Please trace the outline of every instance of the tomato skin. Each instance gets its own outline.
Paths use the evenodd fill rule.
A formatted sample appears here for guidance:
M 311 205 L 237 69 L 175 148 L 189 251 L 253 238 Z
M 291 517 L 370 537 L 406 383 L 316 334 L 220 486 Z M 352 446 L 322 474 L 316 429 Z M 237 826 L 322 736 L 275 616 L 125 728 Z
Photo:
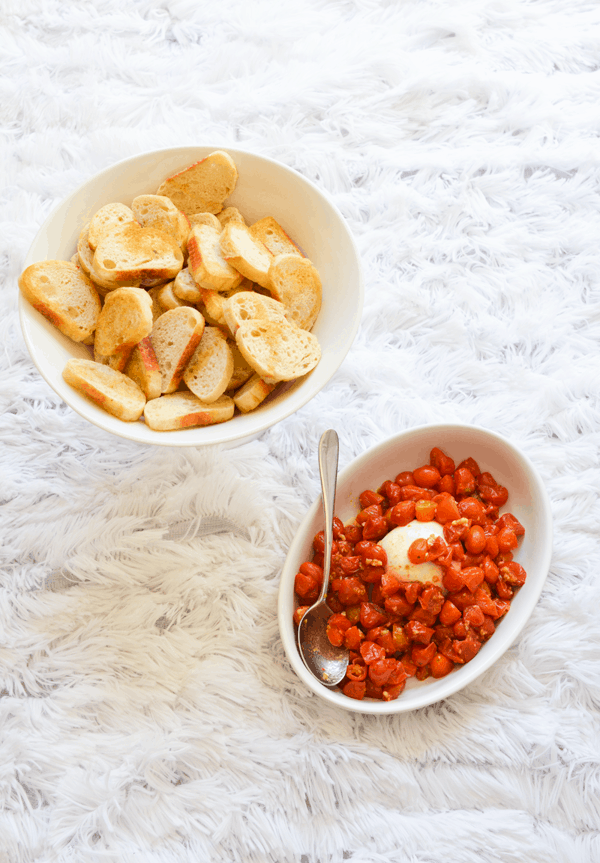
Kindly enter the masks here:
M 301 620 L 305 613 L 311 606 L 306 605 L 302 605 L 304 606 L 299 606 L 295 609 L 293 617 L 294 623 L 298 626 Z
M 500 571 L 500 575 L 503 577 L 504 582 L 512 586 L 521 586 L 525 583 L 526 577 L 526 571 L 520 564 L 515 561 L 512 561 L 505 564 Z
M 478 566 L 470 566 L 460 571 L 467 589 L 473 593 L 479 587 L 484 580 L 484 573 L 482 568 Z
M 452 494 L 445 492 L 441 492 L 433 499 L 436 504 L 436 509 L 435 518 L 438 523 L 444 525 L 460 518 L 460 512 L 457 503 Z
M 489 584 L 494 584 L 497 582 L 499 575 L 499 570 L 495 563 L 487 556 L 482 563 L 482 569 L 484 573 L 485 581 Z
M 457 622 L 461 617 L 461 612 L 451 601 L 447 599 L 442 607 L 439 617 L 441 623 L 447 626 L 450 626 Z
M 448 657 L 440 653 L 436 653 L 430 662 L 431 672 L 432 677 L 438 679 L 447 675 L 453 670 L 454 664 Z
M 385 658 L 383 659 L 377 660 L 369 665 L 368 675 L 375 685 L 382 686 L 386 684 L 395 668 L 397 663 L 396 659 L 390 658 Z
M 469 636 L 464 640 L 453 641 L 453 648 L 458 657 L 465 663 L 469 662 L 478 652 L 481 646 L 481 642 L 477 639 Z
M 384 514 L 380 504 L 373 504 L 365 508 L 364 508 L 357 514 L 356 519 L 357 523 L 363 526 L 363 539 L 368 539 L 364 535 L 364 526 L 367 521 L 373 518 L 380 517 Z
M 377 492 L 370 490 L 364 490 L 359 496 L 359 500 L 361 507 L 361 509 L 365 509 L 369 507 L 374 504 L 382 504 L 384 497 Z
M 458 467 L 454 474 L 455 487 L 457 495 L 471 495 L 475 490 L 475 478 L 472 472 L 466 467 Z
M 344 526 L 344 530 L 347 541 L 354 545 L 361 541 L 362 537 L 362 528 L 357 524 L 349 524 Z
M 385 573 L 382 575 L 380 587 L 382 597 L 387 598 L 392 596 L 398 592 L 401 583 L 392 573 Z
M 461 571 L 451 567 L 449 567 L 446 571 L 442 578 L 442 583 L 444 587 L 449 593 L 453 593 L 459 591 L 464 587 L 465 581 Z
M 295 591 L 297 595 L 311 604 L 318 598 L 319 592 L 319 586 L 315 579 L 311 576 L 300 572 L 295 575 Z
M 415 485 L 425 488 L 434 488 L 439 482 L 441 478 L 441 475 L 439 471 L 435 466 L 429 465 L 425 465 L 414 470 L 413 474 Z
M 364 629 L 367 630 L 380 626 L 387 622 L 387 616 L 383 610 L 373 603 L 366 601 L 361 602 L 360 618 L 360 622 Z
M 453 496 L 455 495 L 455 485 L 454 480 L 452 475 L 447 474 L 442 476 L 436 487 L 439 493 L 447 493 Z
M 471 522 L 482 526 L 486 520 L 485 506 L 477 498 L 471 497 L 467 497 L 458 502 L 458 508 L 461 517 L 470 519 Z
M 416 646 L 411 649 L 411 658 L 415 665 L 419 668 L 426 666 L 435 655 L 437 651 L 435 643 L 431 642 L 427 646 L 421 647 Z
M 494 487 L 490 486 L 480 486 L 478 490 L 482 500 L 493 505 L 495 507 L 501 507 L 508 501 L 508 492 L 506 488 L 501 486 Z
M 438 447 L 434 447 L 430 453 L 430 464 L 438 469 L 439 472 L 442 476 L 454 474 L 455 470 L 455 463 L 453 459 L 447 455 Z
M 415 505 L 415 515 L 417 520 L 421 522 L 427 522 L 431 521 L 435 518 L 437 506 L 433 500 L 425 501 L 427 500 L 418 500 Z
M 481 472 L 478 464 L 472 457 L 468 457 L 459 463 L 456 469 L 468 469 L 474 477 L 479 476 Z
M 345 606 L 352 605 L 356 605 L 366 600 L 367 594 L 366 587 L 358 577 L 354 576 L 342 578 L 341 583 L 338 593 L 338 600 Z
M 391 613 L 396 614 L 406 618 L 412 611 L 414 607 L 414 603 L 410 603 L 406 598 L 399 593 L 397 593 L 390 597 L 385 598 L 384 604 L 385 610 Z
M 358 650 L 364 637 L 362 632 L 355 624 L 345 631 L 344 636 L 344 646 L 351 650 Z
M 408 558 L 411 563 L 416 565 L 422 563 L 430 561 L 429 551 L 426 539 L 421 538 L 413 541 L 409 547 L 407 554 Z
M 414 477 L 411 471 L 403 471 L 398 474 L 395 479 L 395 483 L 400 486 L 414 485 Z
M 501 529 L 506 527 L 511 529 L 518 538 L 525 534 L 525 529 L 515 516 L 510 513 L 505 513 L 500 516 L 497 522 L 498 528 Z
M 364 539 L 371 540 L 379 539 L 386 535 L 388 531 L 387 520 L 382 516 L 376 516 L 368 519 L 363 525 L 363 535 Z
M 394 505 L 389 512 L 389 519 L 392 524 L 396 526 L 403 526 L 409 524 L 415 517 L 415 511 L 416 507 L 415 502 L 411 500 L 402 501 Z
M 502 554 L 513 550 L 518 547 L 518 540 L 513 530 L 507 527 L 503 527 L 499 532 L 496 537 L 499 549 Z
M 401 488 L 401 500 L 412 500 L 416 502 L 420 500 L 432 500 L 436 495 L 436 491 L 433 489 L 419 487 L 415 485 L 406 485 Z
M 360 653 L 367 666 L 377 661 L 385 658 L 385 650 L 379 645 L 374 642 L 366 640 L 361 643 L 360 648 Z
M 478 554 L 484 551 L 486 547 L 486 538 L 483 530 L 481 526 L 474 524 L 469 530 L 465 539 L 465 548 L 472 554 Z
M 346 671 L 346 675 L 350 680 L 355 681 L 364 681 L 367 676 L 368 670 L 366 665 L 358 665 L 357 663 L 353 663 L 348 665 Z
M 343 685 L 342 690 L 345 696 L 360 700 L 364 699 L 366 691 L 366 685 L 365 681 L 352 680 Z
M 410 620 L 406 626 L 405 631 L 411 641 L 417 643 L 426 645 L 430 643 L 434 632 L 434 630 L 415 620 Z
M 358 554 L 353 556 L 345 556 L 340 559 L 340 566 L 341 572 L 345 575 L 352 575 L 360 570 L 362 563 L 362 559 Z
M 387 480 L 382 485 L 379 491 L 387 500 L 390 506 L 393 506 L 400 501 L 400 487 L 397 483 Z

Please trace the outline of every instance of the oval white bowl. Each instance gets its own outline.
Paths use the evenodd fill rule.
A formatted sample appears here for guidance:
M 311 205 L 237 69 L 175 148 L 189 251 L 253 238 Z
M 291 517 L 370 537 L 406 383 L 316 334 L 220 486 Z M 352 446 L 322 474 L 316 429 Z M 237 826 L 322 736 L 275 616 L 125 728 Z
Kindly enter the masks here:
M 495 633 L 470 662 L 440 679 L 430 678 L 422 682 L 411 679 L 397 700 L 388 702 L 365 699 L 361 701 L 344 696 L 339 690 L 326 688 L 317 681 L 304 665 L 297 650 L 293 612 L 297 604 L 294 595 L 294 580 L 300 564 L 312 558 L 312 538 L 324 526 L 320 496 L 312 505 L 301 524 L 290 547 L 282 572 L 279 591 L 278 620 L 283 645 L 293 669 L 313 692 L 331 704 L 346 710 L 375 714 L 400 713 L 429 705 L 452 695 L 473 681 L 502 656 L 523 629 L 538 600 L 549 569 L 552 549 L 552 524 L 550 502 L 539 474 L 529 459 L 512 443 L 498 434 L 479 427 L 455 424 L 441 424 L 413 428 L 386 440 L 362 454 L 339 473 L 335 513 L 345 522 L 353 518 L 360 509 L 358 498 L 364 489 L 377 489 L 387 479 L 393 479 L 401 470 L 411 470 L 428 462 L 431 449 L 436 445 L 458 462 L 471 455 L 483 471 L 489 471 L 509 492 L 509 501 L 502 511 L 511 511 L 527 530 L 514 557 L 527 570 L 527 579 L 512 601 L 508 614 L 499 622 Z
M 323 283 L 322 309 L 313 330 L 321 345 L 322 359 L 309 375 L 281 387 L 254 411 L 218 425 L 167 432 L 155 432 L 142 422 L 126 423 L 100 409 L 64 382 L 61 372 L 70 357 L 91 358 L 85 346 L 74 343 L 54 327 L 21 296 L 19 304 L 21 326 L 27 347 L 39 372 L 60 397 L 81 416 L 106 431 L 137 442 L 170 446 L 235 445 L 251 439 L 302 407 L 322 389 L 336 372 L 351 346 L 360 323 L 364 295 L 359 253 L 346 222 L 327 194 L 294 170 L 272 159 L 243 150 L 215 145 L 173 148 L 153 151 L 126 159 L 103 170 L 84 183 L 53 210 L 39 230 L 26 256 L 24 267 L 44 259 L 69 260 L 76 251 L 77 240 L 82 227 L 102 205 L 116 200 L 129 205 L 141 193 L 154 193 L 162 180 L 218 149 L 226 149 L 235 161 L 239 174 L 237 186 L 225 205 L 237 207 L 250 223 L 269 215 L 273 216 L 297 243 L 318 269 Z

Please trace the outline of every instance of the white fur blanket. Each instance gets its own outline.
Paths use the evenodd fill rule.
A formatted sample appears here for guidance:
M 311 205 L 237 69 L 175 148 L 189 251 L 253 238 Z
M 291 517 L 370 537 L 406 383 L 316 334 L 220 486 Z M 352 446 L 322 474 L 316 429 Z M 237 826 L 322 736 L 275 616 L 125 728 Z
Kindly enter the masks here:
M 600 7 L 589 0 L 297 0 L 169 0 L 4 0 L 0 14 L 0 242 L 2 381 L 0 388 L 0 862 L 5 863 L 339 863 L 518 863 L 599 863 L 600 634 L 599 469 L 600 380 L 600 150 L 598 142 Z M 356 343 L 330 385 L 305 408 L 253 442 L 231 451 L 140 448 L 87 425 L 48 388 L 30 361 L 17 323 L 17 277 L 30 242 L 49 209 L 80 182 L 120 158 L 153 148 L 199 142 L 204 139 L 255 149 L 292 165 L 331 193 L 359 242 L 366 275 L 365 313 Z M 493 427 L 520 445 L 538 466 L 554 503 L 555 549 L 551 571 L 537 609 L 513 648 L 482 678 L 443 703 L 400 717 L 377 718 L 331 710 L 306 690 L 286 662 L 275 623 L 279 572 L 295 528 L 318 491 L 316 448 L 321 431 L 332 425 L 341 433 L 341 467 L 373 443 L 407 426 L 450 419 Z

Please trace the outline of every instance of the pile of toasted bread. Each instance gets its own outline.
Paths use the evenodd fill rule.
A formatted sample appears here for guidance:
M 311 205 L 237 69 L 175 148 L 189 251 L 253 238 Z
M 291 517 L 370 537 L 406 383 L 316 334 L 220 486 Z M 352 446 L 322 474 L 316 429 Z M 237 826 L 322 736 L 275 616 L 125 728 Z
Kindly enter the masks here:
M 18 280 L 23 296 L 66 336 L 93 349 L 93 359 L 70 359 L 62 375 L 68 383 L 105 410 L 127 422 L 142 418 L 157 431 L 212 424 L 232 419 L 236 409 L 245 413 L 257 407 L 280 381 L 291 381 L 313 370 L 321 356 L 320 345 L 311 331 L 320 310 L 322 286 L 318 271 L 273 217 L 267 216 L 249 226 L 237 208 L 222 206 L 236 186 L 238 172 L 228 153 L 217 151 L 162 182 L 155 194 L 139 195 L 129 206 L 116 202 L 101 207 L 81 231 L 72 261 L 43 260 L 26 268 Z

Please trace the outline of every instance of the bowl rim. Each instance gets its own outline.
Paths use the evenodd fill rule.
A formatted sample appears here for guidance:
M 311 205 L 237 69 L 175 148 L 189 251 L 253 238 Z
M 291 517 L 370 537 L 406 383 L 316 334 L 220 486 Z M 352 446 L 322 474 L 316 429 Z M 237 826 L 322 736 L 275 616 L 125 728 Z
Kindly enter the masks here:
M 353 252 L 356 271 L 357 301 L 352 323 L 346 330 L 344 340 L 348 346 L 333 360 L 331 372 L 321 387 L 307 387 L 303 393 L 300 388 L 277 405 L 277 418 L 271 419 L 268 412 L 255 415 L 266 418 L 248 423 L 252 428 L 224 431 L 230 428 L 229 422 L 164 432 L 155 431 L 152 440 L 142 440 L 135 432 L 139 422 L 130 423 L 121 421 L 122 430 L 111 428 L 114 417 L 98 408 L 89 416 L 85 413 L 86 399 L 75 391 L 58 392 L 44 368 L 35 358 L 36 350 L 25 319 L 47 320 L 29 304 L 18 289 L 18 304 L 20 328 L 30 357 L 38 372 L 49 386 L 69 407 L 85 420 L 106 432 L 142 445 L 173 446 L 179 447 L 224 445 L 235 446 L 256 438 L 271 427 L 284 420 L 302 408 L 323 389 L 336 374 L 354 343 L 361 322 L 365 293 L 362 261 L 356 240 L 347 222 L 328 191 L 317 186 L 313 181 L 285 163 L 254 150 L 221 144 L 208 144 L 202 143 L 146 150 L 114 162 L 90 176 L 54 205 L 34 235 L 24 259 L 23 269 L 39 260 L 31 251 L 43 238 L 59 211 L 66 207 L 90 185 L 99 183 L 103 177 L 146 158 L 175 157 L 179 152 L 183 158 L 192 151 L 197 151 L 200 159 L 216 150 L 224 150 L 235 159 L 237 154 L 258 159 L 269 164 L 301 181 L 326 204 L 339 221 Z M 194 432 L 202 431 L 204 440 L 193 440 Z M 296 380 L 310 381 L 311 373 Z
M 296 530 L 282 569 L 278 597 L 278 624 L 285 653 L 294 671 L 313 693 L 322 697 L 333 706 L 353 712 L 377 715 L 407 712 L 434 704 L 460 691 L 492 666 L 510 647 L 520 634 L 535 609 L 548 575 L 551 561 L 553 542 L 552 515 L 550 498 L 538 470 L 525 453 L 509 439 L 483 426 L 453 422 L 449 423 L 430 423 L 406 429 L 379 442 L 354 458 L 338 475 L 338 487 L 366 463 L 386 449 L 435 429 L 454 431 L 466 431 L 483 434 L 510 450 L 527 469 L 530 483 L 534 486 L 547 540 L 544 544 L 537 569 L 543 574 L 536 579 L 535 587 L 530 591 L 526 606 L 521 607 L 509 632 L 495 642 L 493 638 L 486 642 L 487 649 L 485 658 L 479 654 L 470 662 L 443 678 L 425 683 L 412 698 L 410 704 L 403 703 L 402 695 L 395 701 L 357 700 L 343 695 L 339 690 L 326 687 L 318 682 L 304 664 L 297 649 L 293 625 L 288 619 L 289 590 L 293 590 L 292 562 L 297 559 L 306 541 L 306 533 L 321 508 L 321 495 L 313 502 Z M 289 638 L 290 629 L 293 635 Z

